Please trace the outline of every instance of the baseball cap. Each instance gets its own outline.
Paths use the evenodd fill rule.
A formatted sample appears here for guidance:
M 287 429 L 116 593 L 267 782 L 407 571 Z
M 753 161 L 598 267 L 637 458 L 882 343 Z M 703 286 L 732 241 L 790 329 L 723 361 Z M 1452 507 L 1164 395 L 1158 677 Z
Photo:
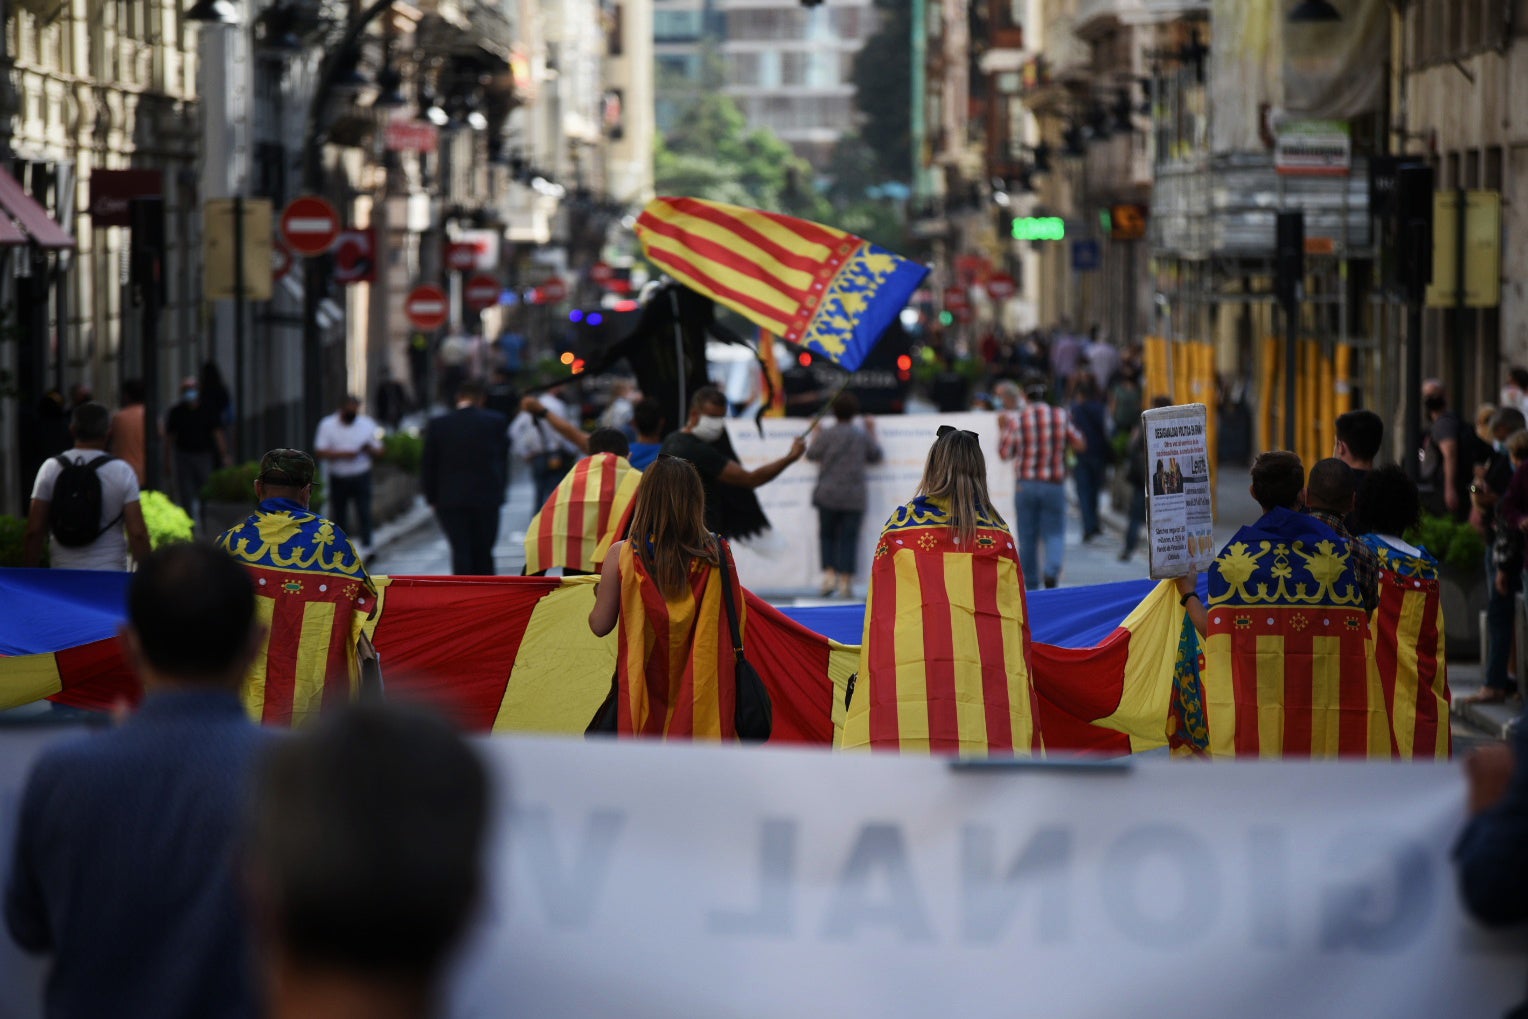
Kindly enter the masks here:
M 313 457 L 300 449 L 278 448 L 269 451 L 262 457 L 257 479 L 265 483 L 299 488 L 313 483 L 316 467 Z

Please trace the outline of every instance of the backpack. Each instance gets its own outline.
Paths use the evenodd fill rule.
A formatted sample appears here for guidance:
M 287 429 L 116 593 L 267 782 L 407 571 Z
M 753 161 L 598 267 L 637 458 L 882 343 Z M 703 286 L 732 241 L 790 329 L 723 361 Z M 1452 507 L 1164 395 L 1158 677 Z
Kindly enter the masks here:
M 61 455 L 57 459 L 62 469 L 55 482 L 48 513 L 50 531 L 55 541 L 66 547 L 77 548 L 89 545 L 122 519 L 121 513 L 103 528 L 100 524 L 103 503 L 102 488 L 98 472 L 100 466 L 117 458 L 107 455 L 80 464 Z

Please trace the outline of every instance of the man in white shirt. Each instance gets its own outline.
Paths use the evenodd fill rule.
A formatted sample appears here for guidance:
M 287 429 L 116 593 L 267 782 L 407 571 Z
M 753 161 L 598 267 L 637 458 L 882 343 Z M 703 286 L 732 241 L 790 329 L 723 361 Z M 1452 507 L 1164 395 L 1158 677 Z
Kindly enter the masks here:
M 530 466 L 536 490 L 536 505 L 541 505 L 562 480 L 582 452 L 579 447 L 557 432 L 544 418 L 548 413 L 568 421 L 576 421 L 560 397 L 561 390 L 559 386 L 537 396 L 542 413 L 533 415 L 524 411 L 512 422 L 510 436 L 514 451 Z
M 50 563 L 53 568 L 126 571 L 129 550 L 136 562 L 145 560 L 152 548 L 139 500 L 140 494 L 136 473 L 128 462 L 110 457 L 105 450 L 111 415 L 104 405 L 89 401 L 74 408 L 69 427 L 75 441 L 73 448 L 44 462 L 36 475 L 23 543 L 22 566 L 39 566 L 53 526 L 55 491 L 67 461 L 70 465 L 96 463 L 93 480 L 99 486 L 99 512 L 94 539 L 67 544 L 56 535 L 51 548 Z M 70 502 L 85 505 L 80 484 L 70 484 Z
M 372 467 L 374 459 L 382 454 L 383 448 L 378 438 L 380 431 L 375 419 L 360 413 L 360 401 L 355 395 L 346 395 L 338 411 L 320 420 L 314 443 L 315 458 L 325 465 L 329 507 L 328 517 L 348 532 L 359 536 L 362 557 L 370 553 L 373 542 L 372 517 Z M 359 525 L 352 529 L 349 524 L 347 510 L 354 505 Z

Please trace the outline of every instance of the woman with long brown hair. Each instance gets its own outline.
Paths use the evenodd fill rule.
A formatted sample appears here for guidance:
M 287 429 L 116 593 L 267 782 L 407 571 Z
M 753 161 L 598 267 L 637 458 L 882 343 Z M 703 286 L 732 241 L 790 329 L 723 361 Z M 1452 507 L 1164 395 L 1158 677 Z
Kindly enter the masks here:
M 616 681 L 617 733 L 675 739 L 733 740 L 736 693 L 733 653 L 722 586 L 722 556 L 726 556 L 726 573 L 740 617 L 745 610 L 728 544 L 705 529 L 705 498 L 699 475 L 688 461 L 662 455 L 642 473 L 628 538 L 609 547 L 588 624 L 599 637 L 620 626 Z
M 872 569 L 858 679 L 843 728 L 841 746 L 948 753 L 966 756 L 1025 755 L 1042 751 L 1030 666 L 1030 643 L 1023 575 L 1013 536 L 988 495 L 985 459 L 974 433 L 941 426 L 914 499 L 892 513 L 878 542 Z

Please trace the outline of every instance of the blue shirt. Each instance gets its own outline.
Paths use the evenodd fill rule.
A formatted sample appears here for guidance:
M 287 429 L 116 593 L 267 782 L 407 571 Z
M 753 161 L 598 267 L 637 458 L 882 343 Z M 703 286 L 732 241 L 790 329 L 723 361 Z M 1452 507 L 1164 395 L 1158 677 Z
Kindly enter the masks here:
M 661 450 L 663 443 L 647 443 L 639 442 L 630 442 L 630 453 L 627 459 L 631 466 L 640 470 L 644 469 L 655 461 Z
M 256 756 L 267 737 L 249 721 L 233 692 L 187 691 L 153 693 L 124 725 L 46 750 L 33 768 L 22 798 L 13 868 L 6 888 L 4 914 L 13 939 L 26 950 L 53 955 L 44 995 L 47 1017 L 253 1017 L 258 1015 L 255 974 L 236 858 Z

